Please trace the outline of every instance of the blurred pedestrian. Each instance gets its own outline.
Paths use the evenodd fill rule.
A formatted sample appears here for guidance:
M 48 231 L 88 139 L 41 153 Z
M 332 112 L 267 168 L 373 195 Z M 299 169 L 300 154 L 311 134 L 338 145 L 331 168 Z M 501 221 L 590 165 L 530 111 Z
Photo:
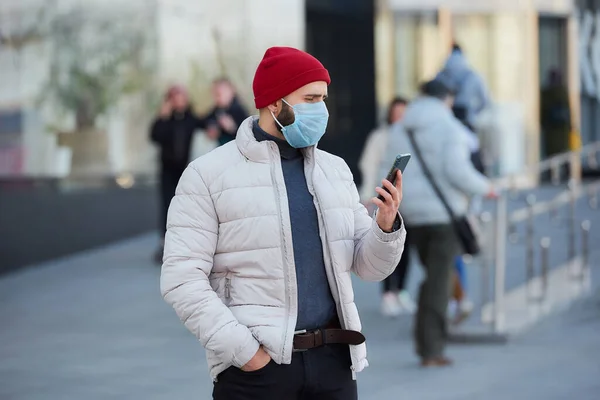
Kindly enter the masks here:
M 160 210 L 159 219 L 161 238 L 160 246 L 155 253 L 154 258 L 157 263 L 162 263 L 164 238 L 166 232 L 167 214 L 169 205 L 174 195 L 177 184 L 184 170 L 189 162 L 191 145 L 194 132 L 205 127 L 204 122 L 194 114 L 191 108 L 187 92 L 184 87 L 175 85 L 168 89 L 160 108 L 159 114 L 152 123 L 150 131 L 150 140 L 159 147 L 160 156 L 159 179 Z
M 456 118 L 468 129 L 467 134 L 469 146 L 471 153 L 471 159 L 475 167 L 479 172 L 484 173 L 485 168 L 481 151 L 480 142 L 475 129 L 477 119 L 481 112 L 490 106 L 491 102 L 488 89 L 482 77 L 475 71 L 470 66 L 460 46 L 456 42 L 453 46 L 452 51 L 443 68 L 435 78 L 443 83 L 454 92 L 455 98 L 452 110 Z
M 476 130 L 477 121 L 482 112 L 492 104 L 487 87 L 483 79 L 469 64 L 462 49 L 458 44 L 454 43 L 451 53 L 442 70 L 436 77 L 454 92 L 454 103 L 452 109 L 455 117 L 466 127 L 464 131 L 471 153 L 470 158 L 475 168 L 482 174 L 486 173 L 483 151 Z M 454 315 L 453 319 L 455 323 L 461 322 L 469 316 L 473 307 L 467 296 L 466 285 L 467 279 L 464 260 L 462 254 L 455 260 L 455 273 L 460 274 L 460 279 L 455 279 L 456 284 L 462 287 L 454 293 L 461 293 L 461 299 L 453 298 L 450 313 Z M 470 198 L 469 212 L 473 214 L 480 214 L 482 205 L 482 197 L 475 195 Z
M 571 130 L 571 120 L 568 90 L 561 72 L 558 68 L 554 68 L 549 71 L 540 96 L 541 102 L 540 112 L 541 126 L 543 132 L 544 144 L 544 152 L 546 157 L 569 151 L 569 137 Z
M 444 355 L 447 331 L 446 313 L 450 296 L 451 278 L 455 259 L 461 252 L 460 244 L 448 212 L 434 190 L 430 179 L 425 172 L 424 164 L 457 217 L 465 216 L 468 205 L 468 195 L 493 195 L 491 183 L 475 169 L 470 161 L 470 152 L 463 126 L 453 115 L 451 111 L 453 98 L 452 91 L 440 81 L 434 80 L 424 84 L 421 89 L 422 95 L 409 104 L 402 122 L 394 126 L 388 146 L 387 159 L 391 160 L 399 153 L 413 153 L 413 159 L 404 174 L 404 181 L 411 183 L 404 188 L 404 199 L 400 208 L 411 236 L 411 243 L 416 246 L 426 274 L 420 288 L 415 325 L 416 350 L 424 367 L 449 365 L 452 361 Z
M 255 74 L 253 87 L 258 117 L 250 117 L 239 126 L 236 139 L 193 161 L 184 173 L 170 208 L 161 283 L 162 295 L 205 348 L 211 376 L 214 381 L 213 398 L 218 400 L 267 399 L 358 399 L 354 375 L 367 366 L 366 351 L 352 288 L 351 271 L 366 280 L 383 280 L 399 261 L 403 249 L 405 233 L 398 211 L 401 199 L 402 181 L 400 173 L 395 186 L 388 182 L 375 190 L 386 200 L 372 199 L 379 208 L 373 220 L 362 205 L 349 168 L 344 161 L 315 147 L 325 132 L 328 120 L 325 101 L 330 80 L 328 72 L 318 60 L 303 51 L 287 47 L 275 47 L 267 50 Z
M 212 94 L 215 106 L 206 117 L 207 123 L 207 131 L 210 137 L 218 141 L 220 146 L 234 139 L 238 129 L 242 122 L 248 117 L 248 113 L 240 101 L 233 85 L 227 78 L 219 78 L 212 83 Z
M 361 198 L 364 204 L 368 203 L 373 195 L 373 189 L 383 177 L 380 175 L 382 159 L 385 155 L 391 126 L 402 120 L 408 101 L 401 97 L 395 97 L 389 106 L 385 123 L 369 134 L 359 164 L 362 175 Z M 408 232 L 404 251 L 400 261 L 393 273 L 383 281 L 381 311 L 384 316 L 395 317 L 403 313 L 413 314 L 416 307 L 405 287 L 408 270 L 410 263 L 409 238 Z M 385 167 L 391 167 L 386 163 Z

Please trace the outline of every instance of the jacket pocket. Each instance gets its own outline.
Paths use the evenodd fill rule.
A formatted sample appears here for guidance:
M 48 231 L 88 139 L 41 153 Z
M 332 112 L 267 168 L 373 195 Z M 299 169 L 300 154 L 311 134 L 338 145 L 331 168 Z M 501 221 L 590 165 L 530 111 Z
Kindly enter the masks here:
M 226 273 L 220 272 L 212 275 L 209 279 L 211 287 L 215 291 L 217 295 L 222 301 L 226 303 L 231 297 L 231 282 L 232 274 L 228 272 Z
M 260 375 L 265 373 L 269 371 L 269 370 L 277 365 L 273 360 L 272 358 L 266 365 L 261 368 L 257 370 L 251 371 L 245 371 L 240 368 L 234 367 L 237 373 L 248 376 Z

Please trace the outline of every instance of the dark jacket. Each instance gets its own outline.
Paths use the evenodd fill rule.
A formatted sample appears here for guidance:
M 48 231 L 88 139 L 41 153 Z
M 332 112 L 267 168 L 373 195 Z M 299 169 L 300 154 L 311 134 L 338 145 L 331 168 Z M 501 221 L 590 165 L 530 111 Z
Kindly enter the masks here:
M 205 121 L 194 115 L 191 109 L 187 109 L 184 113 L 174 113 L 168 118 L 160 118 L 155 119 L 151 126 L 150 135 L 151 140 L 160 147 L 160 155 L 161 165 L 163 169 L 183 172 L 190 160 L 190 153 L 193 135 L 196 130 L 205 129 Z
M 216 107 L 205 117 L 207 126 L 211 124 L 217 125 L 220 134 L 218 140 L 220 146 L 234 139 L 238 128 L 245 119 L 249 116 L 246 110 L 236 96 L 229 106 L 224 108 Z M 235 122 L 236 126 L 232 132 L 228 132 L 222 129 L 217 123 L 218 117 L 223 114 L 229 114 Z
M 552 85 L 545 88 L 541 91 L 540 117 L 544 140 L 545 155 L 549 156 L 567 151 L 569 150 L 569 135 L 571 128 L 570 108 L 568 92 L 566 86 L 556 85 Z

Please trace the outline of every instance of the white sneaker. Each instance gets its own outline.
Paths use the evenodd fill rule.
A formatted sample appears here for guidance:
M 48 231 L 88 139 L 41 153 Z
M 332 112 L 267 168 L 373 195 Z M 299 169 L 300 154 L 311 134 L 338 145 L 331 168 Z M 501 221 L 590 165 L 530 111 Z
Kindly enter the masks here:
M 468 319 L 472 312 L 474 308 L 474 304 L 470 300 L 466 298 L 459 302 L 458 302 L 454 319 L 453 324 L 457 325 L 463 322 Z
M 398 293 L 398 302 L 400 307 L 402 311 L 408 314 L 414 314 L 416 311 L 417 307 L 407 290 L 403 290 Z
M 448 320 L 452 320 L 454 319 L 458 312 L 458 302 L 454 299 L 450 299 L 448 304 L 447 313 L 447 318 Z
M 458 308 L 461 313 L 469 314 L 473 311 L 474 307 L 474 305 L 472 301 L 466 298 L 465 298 L 458 304 Z
M 381 313 L 386 317 L 396 317 L 400 315 L 402 311 L 399 301 L 397 297 L 394 293 L 385 293 L 382 298 L 381 309 Z

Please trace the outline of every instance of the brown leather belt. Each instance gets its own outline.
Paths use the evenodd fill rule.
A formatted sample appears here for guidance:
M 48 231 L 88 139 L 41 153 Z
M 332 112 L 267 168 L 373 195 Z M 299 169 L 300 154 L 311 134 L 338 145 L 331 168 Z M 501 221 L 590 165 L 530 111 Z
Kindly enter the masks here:
M 325 328 L 307 332 L 301 331 L 296 333 L 293 340 L 293 351 L 303 351 L 329 344 L 339 344 L 358 345 L 364 343 L 366 339 L 363 334 L 357 331 L 348 330 L 336 328 Z

